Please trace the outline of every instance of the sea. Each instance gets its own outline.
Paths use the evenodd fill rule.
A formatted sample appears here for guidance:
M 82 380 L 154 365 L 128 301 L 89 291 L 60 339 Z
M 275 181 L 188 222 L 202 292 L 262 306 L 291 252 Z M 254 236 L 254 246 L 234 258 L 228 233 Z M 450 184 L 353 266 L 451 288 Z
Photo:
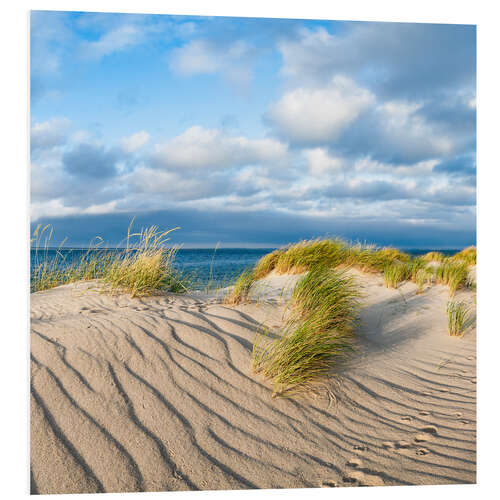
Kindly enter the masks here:
M 187 249 L 181 248 L 177 252 L 173 267 L 186 278 L 193 289 L 202 289 L 208 286 L 213 287 L 219 287 L 228 286 L 233 283 L 243 271 L 254 266 L 261 257 L 275 249 L 273 248 L 263 248 L 255 249 L 243 248 Z M 34 268 L 45 260 L 49 262 L 57 261 L 59 266 L 67 266 L 76 263 L 89 251 L 88 249 L 67 247 L 59 249 L 52 248 L 35 250 L 31 248 L 31 273 Z M 407 253 L 416 256 L 424 254 L 434 249 L 403 249 Z M 439 249 L 444 255 L 452 255 L 459 250 L 446 250 Z M 111 248 L 104 251 L 119 254 L 124 250 Z

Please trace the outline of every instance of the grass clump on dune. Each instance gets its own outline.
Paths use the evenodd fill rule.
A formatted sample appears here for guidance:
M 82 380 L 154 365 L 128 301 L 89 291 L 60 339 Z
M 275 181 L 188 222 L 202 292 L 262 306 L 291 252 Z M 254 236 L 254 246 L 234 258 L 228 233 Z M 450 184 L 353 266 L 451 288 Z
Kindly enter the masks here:
M 63 253 L 62 243 L 53 257 L 49 257 L 49 243 L 52 236 L 52 228 L 38 226 L 33 233 L 32 243 L 35 251 L 34 262 L 31 272 L 31 293 L 78 281 L 99 279 L 106 285 L 106 291 L 121 291 L 130 293 L 133 297 L 153 294 L 161 291 L 186 292 L 186 285 L 173 267 L 175 256 L 177 249 L 165 245 L 168 240 L 167 235 L 175 229 L 160 231 L 156 225 L 132 234 L 128 231 L 125 248 L 121 250 L 102 248 L 103 238 L 96 238 L 97 244 L 89 246 L 88 250 L 74 261 L 67 261 L 68 254 Z
M 165 244 L 168 240 L 167 235 L 177 228 L 166 231 L 159 231 L 156 225 L 127 236 L 127 247 L 122 255 L 112 260 L 102 276 L 103 281 L 108 284 L 111 290 L 117 290 L 129 292 L 133 297 L 153 294 L 159 291 L 184 292 L 186 288 L 177 272 L 172 268 L 177 249 L 173 247 L 166 247 Z M 131 237 L 138 237 L 137 244 L 129 244 Z
M 468 266 L 463 262 L 457 262 L 447 261 L 436 268 L 436 283 L 441 284 L 448 285 L 450 291 L 450 295 L 452 295 L 460 288 L 467 286 L 469 277 Z
M 325 239 L 305 240 L 290 246 L 276 250 L 260 259 L 255 268 L 256 279 L 262 278 L 273 271 L 282 274 L 301 274 L 319 266 L 324 266 L 334 268 L 342 265 L 353 266 L 365 272 L 382 272 L 386 267 L 394 262 L 410 262 L 410 256 L 394 248 L 388 248 L 376 249 L 373 245 L 350 244 L 340 239 Z
M 274 251 L 263 256 L 257 263 L 254 269 L 255 279 L 260 279 L 266 276 L 275 269 L 277 263 L 281 255 L 284 253 L 283 250 L 274 250 Z
M 443 262 L 446 258 L 444 254 L 440 252 L 435 251 L 431 251 L 422 256 L 420 258 L 426 262 Z
M 434 274 L 432 269 L 428 267 L 423 267 L 416 272 L 415 278 L 415 282 L 417 285 L 417 294 L 423 293 L 423 288 L 426 283 L 430 285 L 432 281 L 432 278 Z
M 278 273 L 283 274 L 287 273 L 294 274 L 300 274 L 318 266 L 323 266 L 336 267 L 345 261 L 347 254 L 347 247 L 346 243 L 339 239 L 316 239 L 318 240 L 302 241 L 289 247 L 283 252 L 279 253 L 275 263 L 275 269 Z
M 462 261 L 468 265 L 476 265 L 476 259 L 477 255 L 476 247 L 471 246 L 464 249 L 452 256 L 450 260 L 453 261 L 458 262 Z
M 81 280 L 92 280 L 102 276 L 112 260 L 112 255 L 107 249 L 101 249 L 102 239 L 98 237 L 91 243 L 88 250 L 81 256 L 77 262 L 67 262 L 68 254 L 63 253 L 64 240 L 56 250 L 53 256 L 49 256 L 50 244 L 53 234 L 53 228 L 48 225 L 44 226 L 38 225 L 32 234 L 31 243 L 34 253 L 30 279 L 30 292 L 35 292 L 52 288 L 61 285 Z
M 462 336 L 469 318 L 469 309 L 466 303 L 462 302 L 457 302 L 449 301 L 447 304 L 448 328 L 448 332 L 450 336 Z
M 387 266 L 385 270 L 383 275 L 384 283 L 387 288 L 397 288 L 401 282 L 407 279 L 406 267 L 398 263 Z
M 255 281 L 255 273 L 253 269 L 248 269 L 243 272 L 239 277 L 235 283 L 232 289 L 226 296 L 224 300 L 225 304 L 235 305 L 239 304 L 248 300 L 249 293 L 251 288 Z
M 353 337 L 352 333 L 359 304 L 360 292 L 353 278 L 339 271 L 323 267 L 317 267 L 311 271 L 298 282 L 294 289 L 290 304 L 290 311 L 281 336 L 262 345 L 262 336 L 257 335 L 252 354 L 254 371 L 271 380 L 273 385 L 273 397 L 291 395 L 310 387 L 326 376 L 338 360 L 342 359 L 353 350 Z

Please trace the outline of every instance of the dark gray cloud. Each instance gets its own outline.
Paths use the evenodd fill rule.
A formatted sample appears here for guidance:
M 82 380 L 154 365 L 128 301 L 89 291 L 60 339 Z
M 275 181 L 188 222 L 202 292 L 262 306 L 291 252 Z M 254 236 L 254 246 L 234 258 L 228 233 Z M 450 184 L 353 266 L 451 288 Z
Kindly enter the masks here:
M 81 143 L 74 148 L 63 155 L 63 166 L 65 171 L 70 174 L 78 177 L 96 179 L 109 178 L 114 177 L 117 173 L 117 163 L 120 159 L 121 155 L 119 151 L 115 149 L 108 149 L 104 147 L 86 143 Z
M 417 224 L 407 221 L 381 215 L 361 219 L 356 217 L 326 217 L 296 216 L 275 211 L 242 211 L 238 212 L 183 209 L 174 209 L 152 212 L 70 216 L 62 218 L 43 218 L 36 223 L 53 224 L 55 232 L 54 244 L 58 243 L 66 236 L 71 236 L 67 245 L 81 246 L 87 245 L 96 234 L 107 235 L 107 243 L 113 245 L 123 241 L 131 220 L 135 216 L 134 227 L 138 228 L 154 224 L 165 229 L 180 226 L 180 230 L 172 234 L 171 242 L 175 244 L 198 244 L 202 242 L 215 245 L 218 241 L 222 244 L 233 243 L 269 244 L 273 246 L 279 246 L 302 239 L 329 236 L 340 236 L 350 240 L 385 245 L 419 248 L 461 248 L 475 243 L 475 215 L 466 212 L 458 214 L 450 213 L 448 219 Z
M 349 74 L 376 92 L 381 98 L 402 98 L 412 100 L 454 94 L 458 89 L 465 88 L 475 90 L 476 50 L 476 26 L 405 23 L 376 23 L 346 22 L 339 33 L 331 34 L 325 30 L 303 31 L 297 38 L 284 40 L 280 46 L 285 62 L 285 73 L 298 79 L 311 79 L 324 82 L 337 73 Z

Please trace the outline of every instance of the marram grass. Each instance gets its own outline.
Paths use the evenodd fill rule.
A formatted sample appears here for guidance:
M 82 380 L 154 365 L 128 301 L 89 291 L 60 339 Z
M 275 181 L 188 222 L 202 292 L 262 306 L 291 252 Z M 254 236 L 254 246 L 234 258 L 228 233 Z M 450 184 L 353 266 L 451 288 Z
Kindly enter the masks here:
M 461 261 L 456 262 L 450 261 L 446 261 L 436 268 L 436 283 L 441 284 L 448 285 L 450 292 L 451 297 L 460 288 L 467 286 L 469 274 L 467 264 Z
M 353 350 L 353 329 L 359 305 L 360 291 L 353 278 L 343 272 L 324 267 L 316 267 L 298 281 L 294 289 L 289 307 L 290 311 L 281 336 L 273 340 L 261 334 L 256 335 L 252 355 L 254 371 L 261 374 L 272 382 L 274 396 L 290 396 L 312 387 L 330 373 L 336 362 L 342 359 Z
M 224 299 L 225 304 L 236 305 L 248 301 L 250 289 L 255 281 L 255 273 L 253 269 L 248 269 L 243 272 L 239 277 L 230 291 Z
M 468 265 L 476 265 L 476 249 L 473 245 L 464 249 L 453 256 L 451 258 L 452 261 L 459 262 L 461 261 Z
M 274 271 L 280 274 L 301 274 L 319 266 L 324 266 L 333 268 L 343 265 L 355 267 L 365 272 L 383 272 L 386 267 L 395 262 L 409 262 L 411 259 L 409 255 L 390 247 L 378 249 L 371 245 L 349 244 L 339 238 L 329 239 L 302 240 L 298 243 L 282 248 L 264 256 L 259 260 L 254 269 L 256 279 L 261 279 L 271 272 Z
M 427 262 L 431 262 L 433 261 L 437 262 L 441 262 L 445 260 L 446 257 L 443 253 L 435 251 L 431 251 L 422 256 L 421 259 Z
M 60 247 L 52 259 L 48 259 L 48 251 L 52 230 L 49 226 L 38 226 L 34 231 L 32 241 L 35 251 L 34 263 L 31 275 L 31 293 L 82 280 L 102 280 L 106 290 L 111 292 L 118 291 L 129 293 L 133 296 L 144 296 L 163 291 L 182 292 L 186 291 L 186 285 L 172 266 L 176 252 L 175 248 L 166 246 L 168 234 L 177 228 L 166 231 L 160 231 L 157 226 L 152 226 L 137 233 L 130 233 L 130 227 L 127 235 L 125 248 L 119 252 L 101 248 L 103 240 L 97 237 L 97 244 L 91 244 L 86 253 L 77 262 L 67 263 Z
M 466 324 L 469 318 L 469 308 L 465 302 L 459 302 L 449 301 L 447 304 L 448 328 L 448 332 L 450 336 L 462 336 L 465 330 Z

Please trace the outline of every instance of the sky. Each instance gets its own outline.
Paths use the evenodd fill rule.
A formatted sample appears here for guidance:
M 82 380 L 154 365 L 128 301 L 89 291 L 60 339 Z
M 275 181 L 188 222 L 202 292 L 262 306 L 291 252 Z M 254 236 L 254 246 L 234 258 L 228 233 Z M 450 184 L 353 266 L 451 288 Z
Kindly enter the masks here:
M 97 235 L 112 245 L 121 242 L 133 217 L 136 229 L 154 224 L 165 229 L 180 226 L 172 235 L 173 242 L 193 247 L 229 246 L 274 247 L 304 239 L 329 236 L 404 248 L 462 248 L 476 242 L 476 26 L 460 25 L 326 21 L 32 11 L 30 18 L 30 90 L 31 226 L 50 224 L 55 229 L 54 244 L 66 237 L 70 246 L 85 246 Z

